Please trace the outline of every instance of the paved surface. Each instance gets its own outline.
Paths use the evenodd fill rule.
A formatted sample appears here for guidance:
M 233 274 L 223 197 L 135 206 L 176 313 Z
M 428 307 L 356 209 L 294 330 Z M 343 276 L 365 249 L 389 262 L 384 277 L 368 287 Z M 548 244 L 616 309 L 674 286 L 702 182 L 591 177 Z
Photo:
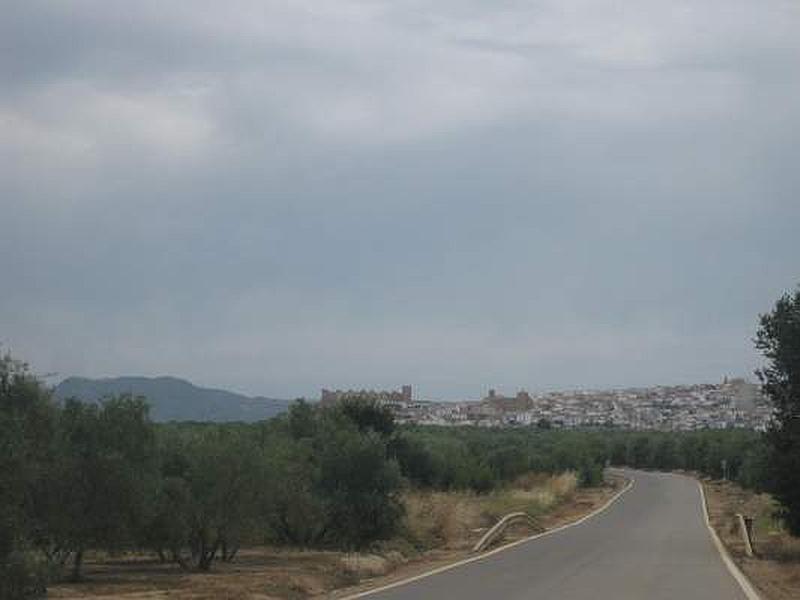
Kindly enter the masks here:
M 370 595 L 370 600 L 442 599 L 466 600 L 546 599 L 561 600 L 747 600 L 723 563 L 712 541 L 703 517 L 700 492 L 695 481 L 680 476 L 629 471 L 625 474 L 635 479 L 634 486 L 604 512 L 576 526 L 424 579 Z

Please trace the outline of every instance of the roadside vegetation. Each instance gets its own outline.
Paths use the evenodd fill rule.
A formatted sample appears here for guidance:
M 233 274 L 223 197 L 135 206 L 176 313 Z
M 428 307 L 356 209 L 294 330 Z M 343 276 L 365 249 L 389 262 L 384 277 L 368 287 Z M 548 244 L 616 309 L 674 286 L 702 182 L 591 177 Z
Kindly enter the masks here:
M 792 294 L 786 294 L 779 298 L 772 311 L 761 316 L 755 343 L 766 359 L 766 366 L 758 372 L 766 394 L 770 399 L 775 410 L 775 417 L 766 437 L 768 449 L 768 487 L 780 504 L 781 517 L 792 534 L 800 537 L 800 477 L 797 472 L 800 461 L 800 287 Z

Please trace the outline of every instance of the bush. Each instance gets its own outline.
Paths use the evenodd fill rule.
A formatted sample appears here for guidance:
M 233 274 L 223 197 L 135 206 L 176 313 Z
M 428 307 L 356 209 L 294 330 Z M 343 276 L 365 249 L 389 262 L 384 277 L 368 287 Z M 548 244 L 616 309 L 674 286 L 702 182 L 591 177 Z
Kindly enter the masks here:
M 388 446 L 389 455 L 397 461 L 403 475 L 416 485 L 423 487 L 433 487 L 437 481 L 437 466 L 432 455 L 419 440 L 402 434 L 391 439 Z
M 579 485 L 583 487 L 592 487 L 600 485 L 603 480 L 603 467 L 601 464 L 588 460 L 579 468 L 578 475 Z
M 397 531 L 404 510 L 397 494 L 402 486 L 399 468 L 395 460 L 387 459 L 385 443 L 375 435 L 361 435 L 345 430 L 331 432 L 324 443 L 320 459 L 319 480 L 316 485 L 326 507 L 326 538 L 335 546 L 350 549 L 359 549 L 376 540 L 386 539 Z

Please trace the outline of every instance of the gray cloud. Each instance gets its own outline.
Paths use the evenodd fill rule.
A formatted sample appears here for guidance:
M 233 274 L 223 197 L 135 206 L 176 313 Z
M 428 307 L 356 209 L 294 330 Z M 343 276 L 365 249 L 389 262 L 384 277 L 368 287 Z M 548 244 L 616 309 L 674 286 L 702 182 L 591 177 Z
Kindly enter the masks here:
M 42 370 L 71 374 L 171 373 L 204 383 L 281 396 L 312 395 L 322 386 L 418 384 L 423 394 L 448 398 L 477 395 L 488 385 L 538 389 L 708 380 L 748 372 L 758 363 L 750 342 L 757 314 L 798 280 L 800 73 L 800 12 L 794 2 L 639 2 L 621 11 L 616 3 L 587 2 L 409 2 L 217 3 L 18 2 L 0 23 L 0 255 L 5 284 L 0 302 L 0 340 Z

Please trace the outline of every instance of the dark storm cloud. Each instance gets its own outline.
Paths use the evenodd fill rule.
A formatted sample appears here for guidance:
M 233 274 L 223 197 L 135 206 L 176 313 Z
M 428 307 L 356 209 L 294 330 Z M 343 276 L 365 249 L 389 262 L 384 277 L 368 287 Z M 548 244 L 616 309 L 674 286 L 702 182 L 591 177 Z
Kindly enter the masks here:
M 0 23 L 0 262 L 6 283 L 0 303 L 0 341 L 44 371 L 85 374 L 168 373 L 270 395 L 314 394 L 319 386 L 418 384 L 424 394 L 451 398 L 478 395 L 487 384 L 539 388 L 713 380 L 725 374 L 747 374 L 756 361 L 749 342 L 757 313 L 797 281 L 800 94 L 800 13 L 793 2 L 643 2 L 619 11 L 614 3 L 572 2 L 452 2 L 216 3 L 19 2 Z

